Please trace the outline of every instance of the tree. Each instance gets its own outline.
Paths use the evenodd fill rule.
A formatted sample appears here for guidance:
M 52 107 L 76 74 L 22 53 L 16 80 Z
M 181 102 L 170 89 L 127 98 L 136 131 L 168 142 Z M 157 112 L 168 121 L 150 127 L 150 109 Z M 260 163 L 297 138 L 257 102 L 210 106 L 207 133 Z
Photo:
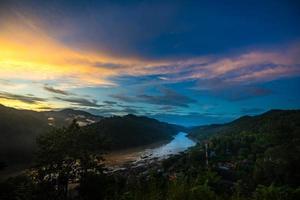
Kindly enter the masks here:
M 98 173 L 102 173 L 101 156 L 101 138 L 97 137 L 97 135 L 91 135 L 83 129 L 79 127 L 75 120 L 69 127 L 65 128 L 54 129 L 38 138 L 38 146 L 39 148 L 37 156 L 37 169 L 36 180 L 41 183 L 45 183 L 46 182 L 52 184 L 54 188 L 56 188 L 58 198 L 67 199 L 68 191 L 68 183 L 74 181 L 83 177 L 90 171 Z
M 283 186 L 281 187 L 277 187 L 272 184 L 269 186 L 265 186 L 259 185 L 254 193 L 254 199 L 257 200 L 290 200 L 297 199 L 297 198 L 299 194 L 299 189 L 295 190 L 288 187 Z

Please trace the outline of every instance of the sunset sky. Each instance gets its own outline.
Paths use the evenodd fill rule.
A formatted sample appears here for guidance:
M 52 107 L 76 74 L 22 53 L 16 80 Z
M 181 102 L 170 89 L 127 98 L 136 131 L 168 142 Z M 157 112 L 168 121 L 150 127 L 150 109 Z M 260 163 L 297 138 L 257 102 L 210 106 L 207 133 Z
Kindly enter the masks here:
M 264 112 L 270 109 L 300 109 L 300 2 L 288 0 L 218 1 L 77 1 L 0 0 L 0 104 L 12 107 L 39 111 L 66 108 L 82 109 L 103 116 L 131 114 L 144 115 L 168 122 L 190 125 L 226 122 L 243 115 L 252 115 Z

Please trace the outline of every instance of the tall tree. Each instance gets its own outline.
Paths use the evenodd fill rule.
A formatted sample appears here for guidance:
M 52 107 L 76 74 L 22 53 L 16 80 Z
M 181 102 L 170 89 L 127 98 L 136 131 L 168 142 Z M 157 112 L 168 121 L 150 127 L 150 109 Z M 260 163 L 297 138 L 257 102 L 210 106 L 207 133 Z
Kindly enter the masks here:
M 39 149 L 37 155 L 37 175 L 36 177 L 37 181 L 50 183 L 57 191 L 58 197 L 66 198 L 68 193 L 68 184 L 85 176 L 90 171 L 97 173 L 102 173 L 101 140 L 96 134 L 91 135 L 82 128 L 79 127 L 75 120 L 69 127 L 65 128 L 54 129 L 38 138 L 38 145 Z

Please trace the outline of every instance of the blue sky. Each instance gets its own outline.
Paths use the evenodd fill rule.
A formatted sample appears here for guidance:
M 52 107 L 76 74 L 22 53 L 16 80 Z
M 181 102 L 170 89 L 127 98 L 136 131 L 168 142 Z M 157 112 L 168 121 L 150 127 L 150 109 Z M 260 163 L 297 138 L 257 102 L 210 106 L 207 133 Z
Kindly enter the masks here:
M 299 85 L 300 81 L 300 4 L 296 1 L 205 1 L 35 1 L 4 1 L 0 3 L 0 56 L 0 103 L 18 108 L 38 110 L 60 109 L 68 107 L 85 110 L 101 115 L 123 115 L 129 113 L 148 116 L 164 121 L 186 125 L 191 125 L 227 122 L 243 115 L 255 115 L 271 109 L 299 109 L 300 103 Z

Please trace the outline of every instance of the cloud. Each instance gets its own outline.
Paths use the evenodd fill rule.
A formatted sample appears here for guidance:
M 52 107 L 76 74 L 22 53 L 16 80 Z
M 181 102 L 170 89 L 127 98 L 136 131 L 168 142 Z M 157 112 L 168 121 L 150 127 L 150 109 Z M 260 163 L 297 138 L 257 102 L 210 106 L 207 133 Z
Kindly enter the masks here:
M 16 83 L 12 81 L 6 80 L 4 80 L 0 79 L 0 88 L 3 88 L 4 90 L 4 87 L 6 91 L 13 91 L 22 89 L 26 87 L 27 85 L 23 83 Z
M 178 93 L 170 89 L 166 88 L 160 88 L 159 90 L 161 94 L 159 95 L 140 94 L 135 96 L 131 96 L 122 94 L 115 94 L 111 95 L 111 97 L 116 99 L 122 101 L 130 103 L 138 102 L 143 103 L 147 103 L 157 105 L 176 106 L 183 107 L 187 107 L 191 103 L 196 103 L 197 101 L 188 97 Z
M 47 101 L 46 99 L 33 96 L 34 95 L 27 94 L 29 95 L 24 95 L 14 94 L 6 92 L 0 92 L 0 98 L 10 100 L 16 100 L 20 101 L 24 103 L 31 104 L 36 104 L 38 103 Z
M 19 14 L 14 18 L 8 18 L 5 22 L 1 24 L 0 37 L 0 64 L 1 68 L 0 79 L 14 80 L 45 81 L 49 80 L 53 81 L 57 81 L 70 87 L 103 86 L 111 86 L 116 85 L 109 81 L 108 77 L 116 74 L 114 70 L 98 67 L 88 63 L 77 62 L 70 62 L 73 60 L 87 60 L 91 63 L 101 62 L 102 63 L 107 63 L 107 60 L 111 60 L 106 56 L 97 54 L 94 52 L 81 52 L 71 48 L 63 44 L 45 31 L 41 25 L 35 21 L 28 18 Z M 114 62 L 118 62 L 115 58 Z
M 95 114 L 93 115 L 106 116 L 119 115 L 120 111 L 119 109 L 111 108 L 91 108 L 87 109 L 83 109 L 90 113 Z
M 119 104 L 117 102 L 113 101 L 103 101 L 104 104 L 110 105 L 114 105 Z
M 175 106 L 171 106 L 167 105 L 168 106 L 164 106 L 160 107 L 160 110 L 170 112 L 168 111 L 172 111 L 176 110 L 176 107 Z
M 93 3 L 84 1 L 78 1 L 79 8 L 72 3 L 65 2 L 48 3 L 38 2 L 40 3 L 31 5 L 28 2 L 19 9 L 25 12 L 29 10 L 34 16 L 42 21 L 50 33 L 54 32 L 59 39 L 68 45 L 77 48 L 91 50 L 98 52 L 105 52 L 110 55 L 118 57 L 135 57 L 141 55 L 144 48 L 135 48 L 138 46 L 142 47 L 140 42 L 149 40 L 153 37 L 157 37 L 161 34 L 162 30 L 168 30 L 167 24 L 173 21 L 172 17 L 175 13 L 177 3 L 155 2 L 148 3 L 148 2 L 124 3 L 116 2 L 112 3 L 98 1 Z M 44 6 L 54 12 L 47 12 L 41 11 Z
M 90 107 L 99 107 L 102 106 L 98 104 L 96 100 L 91 100 L 83 98 L 67 98 L 59 97 L 55 97 L 56 101 L 57 100 L 68 102 L 72 104 L 77 106 Z
M 167 122 L 181 125 L 189 127 L 190 126 L 195 126 L 212 124 L 219 123 L 224 123 L 232 121 L 236 116 L 226 114 L 206 113 L 190 112 L 192 113 L 180 114 L 165 113 L 155 114 L 149 115 L 149 116 L 159 120 Z
M 278 66 L 274 68 L 265 68 L 258 71 L 249 72 L 248 74 L 244 74 L 231 80 L 231 81 L 236 82 L 253 82 L 263 80 L 269 80 L 292 76 L 299 75 L 300 71 L 300 65 L 297 65 L 293 67 L 287 66 L 281 65 L 283 66 Z
M 112 69 L 116 69 L 127 68 L 128 66 L 128 65 L 116 63 L 109 63 L 99 62 L 95 62 L 97 63 L 92 63 L 93 66 L 104 68 Z
M 214 90 L 210 92 L 212 95 L 226 99 L 230 101 L 239 101 L 246 100 L 252 98 L 270 95 L 274 92 L 273 91 L 267 88 L 250 86 L 237 86 L 229 88 Z
M 57 109 L 55 107 L 47 106 L 40 106 L 39 105 L 38 110 L 52 110 Z
M 123 94 L 113 94 L 109 96 L 111 97 L 120 101 L 121 101 L 129 103 L 133 103 L 138 101 L 138 99 L 136 97 Z
M 242 108 L 241 110 L 241 114 L 245 115 L 246 113 L 246 115 L 249 114 L 257 114 L 262 112 L 266 110 L 259 108 Z
M 91 109 L 87 109 L 87 111 L 93 114 L 104 116 L 121 115 L 132 114 L 139 115 L 141 110 L 138 110 L 134 108 L 127 106 L 129 107 L 119 108 L 103 108 Z
M 46 91 L 57 94 L 65 95 L 68 96 L 66 95 L 71 95 L 72 93 L 62 90 L 53 88 L 53 87 L 46 85 L 43 87 Z
M 43 22 L 44 28 L 66 44 L 77 49 L 86 49 L 101 52 L 105 52 L 115 56 L 158 58 L 168 56 L 201 55 L 214 53 L 259 43 L 274 43 L 287 40 L 300 34 L 297 25 L 299 18 L 298 5 L 289 1 L 282 1 L 274 6 L 269 5 L 268 1 L 264 2 L 257 1 L 261 6 L 250 5 L 246 6 L 241 2 L 236 2 L 230 6 L 223 4 L 215 5 L 209 2 L 193 1 L 188 3 L 181 1 L 131 1 L 127 2 L 119 1 L 76 1 L 76 5 L 71 1 L 39 1 L 33 0 L 21 1 L 11 0 L 9 4 L 10 9 L 22 13 L 28 13 L 35 18 Z M 3 21 L 8 18 L 4 14 Z M 255 17 L 249 13 L 255 13 Z
M 108 87 L 122 89 L 124 77 L 131 81 L 130 83 L 150 88 L 156 85 L 163 85 L 177 83 L 191 82 L 193 89 L 211 93 L 231 101 L 237 101 L 272 94 L 266 89 L 252 89 L 254 84 L 290 77 L 300 76 L 300 44 L 297 40 L 289 44 L 275 46 L 271 49 L 263 48 L 251 49 L 246 51 L 240 50 L 231 54 L 195 54 L 189 57 L 183 57 L 147 58 L 136 56 L 108 54 L 103 50 L 80 46 L 71 45 L 68 41 L 69 37 L 59 37 L 65 34 L 69 36 L 60 29 L 51 30 L 43 21 L 20 12 L 12 12 L 17 16 L 0 19 L 1 28 L 0 33 L 0 80 L 11 80 L 10 82 L 0 81 L 4 91 L 17 91 L 21 93 L 28 90 L 33 83 L 60 85 L 63 90 L 47 85 L 42 88 L 54 94 L 67 96 L 71 94 L 67 89 L 74 88 L 91 92 L 86 88 L 95 87 Z M 136 95 L 120 94 L 111 95 L 111 97 L 120 101 L 132 103 L 143 103 L 162 106 L 187 107 L 196 101 L 175 91 L 160 88 L 159 93 L 140 93 Z M 89 100 L 87 96 L 83 98 L 56 98 L 55 100 L 63 101 L 80 106 L 94 107 L 101 106 L 94 100 Z M 69 28 L 75 35 L 82 34 L 81 30 Z M 25 97 L 22 102 L 30 103 L 33 98 Z M 36 96 L 40 96 L 40 90 L 32 90 Z M 52 102 L 59 106 L 66 106 L 60 102 Z M 106 107 L 113 103 L 103 102 Z M 132 30 L 126 26 L 126 31 Z M 121 32 L 115 32 L 118 36 Z M 82 35 L 88 39 L 88 35 Z M 124 90 L 128 89 L 126 84 Z M 83 40 L 78 43 L 83 44 Z M 110 48 L 107 46 L 102 49 Z M 70 38 L 72 40 L 77 38 Z
M 131 77 L 157 75 L 159 80 L 152 84 L 181 82 L 186 81 L 198 81 L 197 89 L 212 89 L 220 87 L 230 87 L 231 85 L 250 84 L 258 82 L 263 82 L 287 77 L 300 76 L 300 59 L 298 55 L 300 54 L 299 42 L 295 42 L 291 45 L 279 45 L 275 48 L 271 49 L 254 49 L 233 54 L 211 55 L 196 56 L 187 58 L 145 59 L 141 57 L 114 57 L 105 54 L 105 51 L 94 51 L 93 49 L 77 48 L 67 45 L 57 38 L 38 20 L 18 13 L 16 19 L 8 19 L 3 22 L 0 32 L 0 64 L 1 68 L 0 79 L 12 80 L 41 81 L 49 81 L 58 82 L 67 88 L 100 87 L 116 87 L 119 83 L 114 78 L 127 76 Z M 214 80 L 218 80 L 214 84 Z
M 263 96 L 267 95 L 272 94 L 272 90 L 266 88 L 258 87 L 250 87 L 248 90 L 248 91 L 251 95 L 258 96 Z
M 188 104 L 192 103 L 196 103 L 196 101 L 195 100 L 183 95 L 176 92 L 172 90 L 165 88 L 161 88 L 160 91 L 162 95 L 149 95 L 145 94 L 139 95 L 137 97 L 144 102 L 152 104 L 161 105 L 179 106 L 182 107 L 188 107 Z
M 197 83 L 194 89 L 203 90 L 211 90 L 223 88 L 228 88 L 232 86 L 246 85 L 264 82 L 290 77 L 300 76 L 300 56 L 296 56 L 300 54 L 300 45 L 299 41 L 295 41 L 289 44 L 276 46 L 276 48 L 268 49 L 255 49 L 240 51 L 233 54 L 213 55 L 177 60 L 169 60 L 164 65 L 158 66 L 154 66 L 148 69 L 148 74 L 157 75 L 157 79 L 152 84 L 173 83 L 191 81 L 196 81 Z

